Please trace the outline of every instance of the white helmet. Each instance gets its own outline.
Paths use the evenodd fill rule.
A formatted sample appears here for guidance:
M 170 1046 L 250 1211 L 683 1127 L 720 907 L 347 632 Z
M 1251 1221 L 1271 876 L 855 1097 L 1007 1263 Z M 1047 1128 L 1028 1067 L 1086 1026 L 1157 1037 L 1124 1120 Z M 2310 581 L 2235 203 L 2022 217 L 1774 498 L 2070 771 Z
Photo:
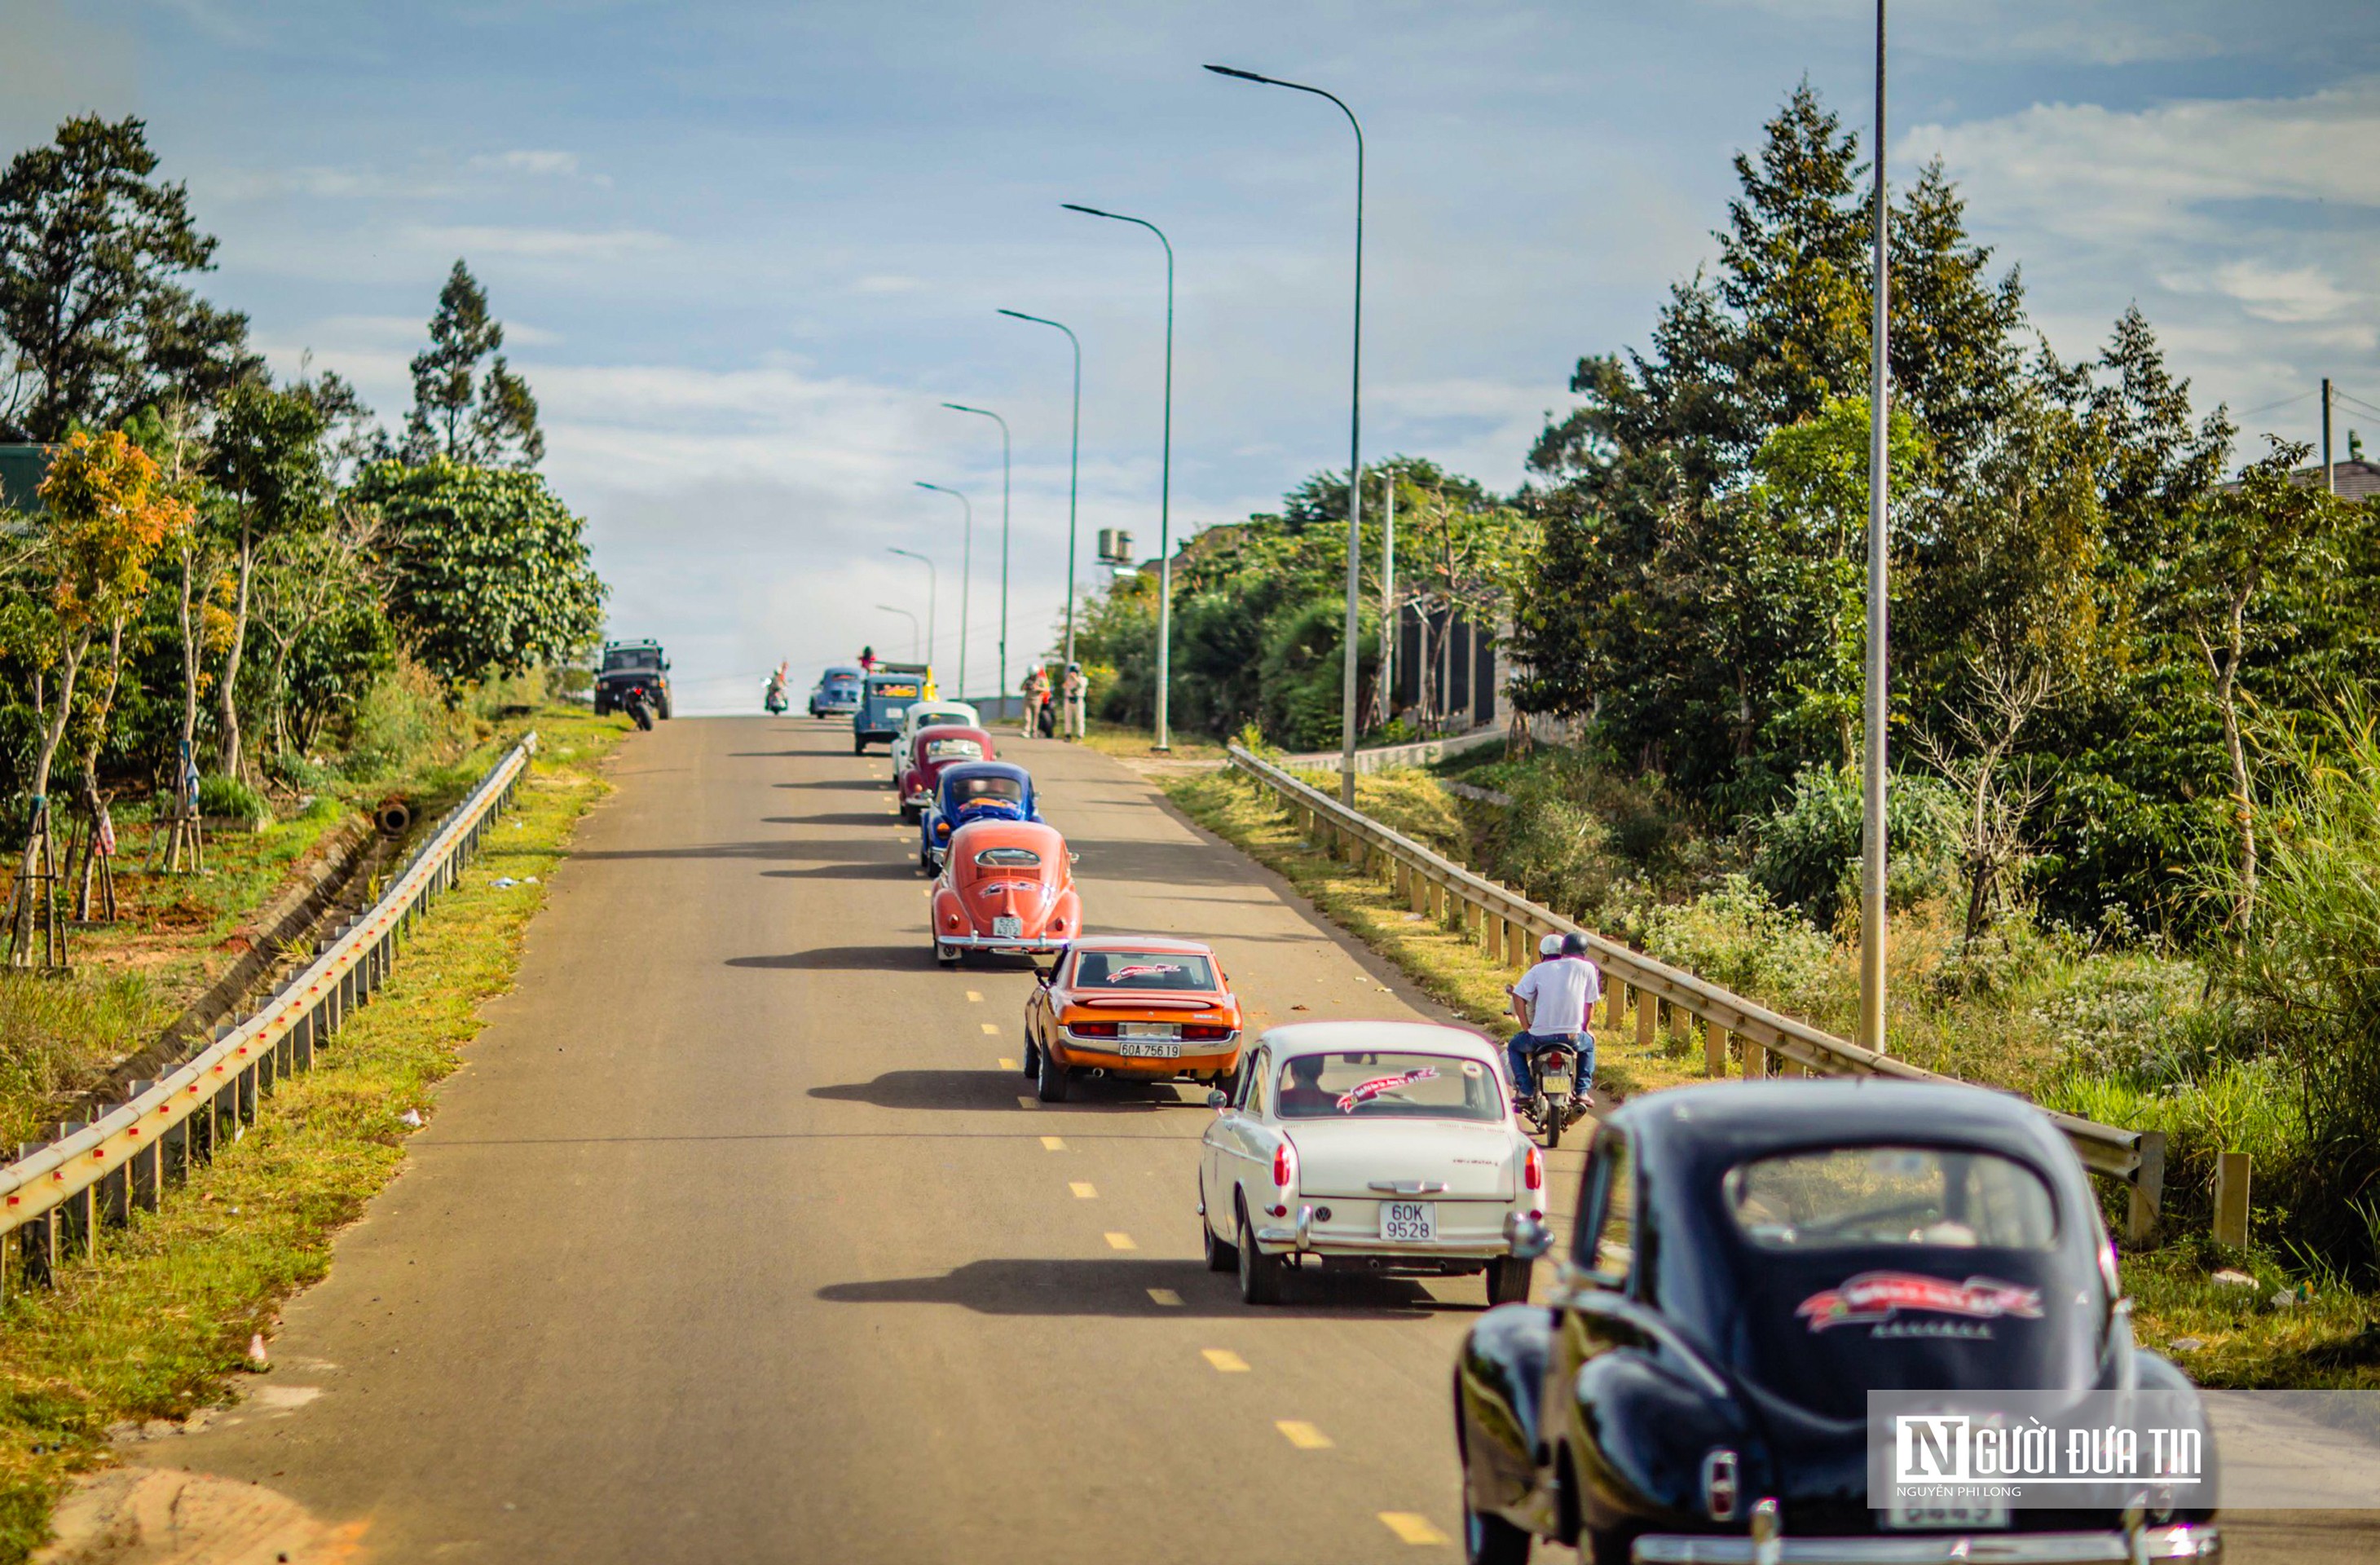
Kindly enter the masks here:
M 1538 949 L 1540 958 L 1559 956 L 1561 952 L 1563 939 L 1559 933 L 1547 935 L 1541 939 Z

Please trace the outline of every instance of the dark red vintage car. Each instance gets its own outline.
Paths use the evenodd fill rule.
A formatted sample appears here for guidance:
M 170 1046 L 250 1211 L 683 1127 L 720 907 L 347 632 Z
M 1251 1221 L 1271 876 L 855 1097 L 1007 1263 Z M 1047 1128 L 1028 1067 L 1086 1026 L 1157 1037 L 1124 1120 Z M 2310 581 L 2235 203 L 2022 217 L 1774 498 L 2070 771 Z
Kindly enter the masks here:
M 936 724 L 918 730 L 910 746 L 911 762 L 897 782 L 904 822 L 914 823 L 932 799 L 941 770 L 958 761 L 996 759 L 994 744 L 989 732 L 981 727 L 955 724 Z

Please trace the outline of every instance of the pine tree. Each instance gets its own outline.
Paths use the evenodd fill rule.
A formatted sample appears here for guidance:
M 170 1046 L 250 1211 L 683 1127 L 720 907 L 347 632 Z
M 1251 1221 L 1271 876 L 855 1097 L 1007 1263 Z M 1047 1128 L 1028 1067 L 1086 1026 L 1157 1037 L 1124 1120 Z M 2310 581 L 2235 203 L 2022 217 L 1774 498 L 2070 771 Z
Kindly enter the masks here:
M 431 346 L 411 361 L 416 402 L 406 421 L 405 460 L 417 466 L 440 457 L 464 465 L 533 467 L 544 454 L 537 405 L 524 379 L 512 372 L 502 352 L 504 327 L 490 312 L 487 294 L 460 258 L 441 292 L 437 310 L 429 322 Z

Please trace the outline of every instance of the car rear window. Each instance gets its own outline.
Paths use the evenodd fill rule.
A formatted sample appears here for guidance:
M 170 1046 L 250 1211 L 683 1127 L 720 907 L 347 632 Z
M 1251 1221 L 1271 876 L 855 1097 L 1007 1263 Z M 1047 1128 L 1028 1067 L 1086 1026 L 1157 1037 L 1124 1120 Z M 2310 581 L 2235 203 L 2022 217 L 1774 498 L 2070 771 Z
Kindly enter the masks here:
M 925 749 L 926 759 L 941 761 L 982 758 L 982 746 L 976 740 L 958 738 L 945 738 L 928 741 Z
M 878 698 L 914 698 L 918 693 L 917 685 L 910 682 L 890 683 L 879 682 L 870 685 L 870 694 Z
M 1014 845 L 990 847 L 974 855 L 974 862 L 978 866 L 990 868 L 1026 868 L 1038 867 L 1042 863 L 1041 855 L 1031 849 Z
M 1140 952 L 1093 951 L 1080 953 L 1074 982 L 1078 989 L 1210 991 L 1217 988 L 1211 964 L 1206 956 L 1171 952 Z
M 1505 1110 L 1497 1074 L 1476 1060 L 1390 1051 L 1352 1051 L 1293 1055 L 1283 1063 L 1278 1081 L 1278 1112 L 1283 1119 L 1378 1119 L 1399 1118 L 1450 1119 L 1492 1122 L 1505 1118 Z
M 1023 796 L 1023 784 L 1014 778 L 994 776 L 960 779 L 952 784 L 954 803 L 981 798 L 998 798 L 1020 803 Z
M 2015 1160 L 1987 1152 L 1909 1146 L 1865 1146 L 1800 1151 L 1748 1161 L 1728 1171 L 1723 1185 L 1726 1206 L 1740 1232 L 1758 1249 L 1799 1252 L 1896 1245 L 1940 1248 L 1997 1248 L 2046 1251 L 2055 1247 L 2057 1226 L 2053 1196 L 2039 1174 Z

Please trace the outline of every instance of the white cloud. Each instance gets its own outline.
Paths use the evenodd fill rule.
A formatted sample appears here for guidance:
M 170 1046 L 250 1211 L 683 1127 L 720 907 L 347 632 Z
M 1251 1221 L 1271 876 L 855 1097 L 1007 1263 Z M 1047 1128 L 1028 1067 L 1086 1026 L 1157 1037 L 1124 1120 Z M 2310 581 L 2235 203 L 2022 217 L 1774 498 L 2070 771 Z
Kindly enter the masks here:
M 661 256 L 675 249 L 675 242 L 667 236 L 648 230 L 629 229 L 599 230 L 510 225 L 414 225 L 405 230 L 405 237 L 424 249 L 467 254 L 492 254 L 534 260 L 563 260 L 612 262 Z
M 496 153 L 475 155 L 468 160 L 467 166 L 474 171 L 515 173 L 537 176 L 560 177 L 575 176 L 580 171 L 577 155 L 569 152 L 548 150 L 514 150 Z

